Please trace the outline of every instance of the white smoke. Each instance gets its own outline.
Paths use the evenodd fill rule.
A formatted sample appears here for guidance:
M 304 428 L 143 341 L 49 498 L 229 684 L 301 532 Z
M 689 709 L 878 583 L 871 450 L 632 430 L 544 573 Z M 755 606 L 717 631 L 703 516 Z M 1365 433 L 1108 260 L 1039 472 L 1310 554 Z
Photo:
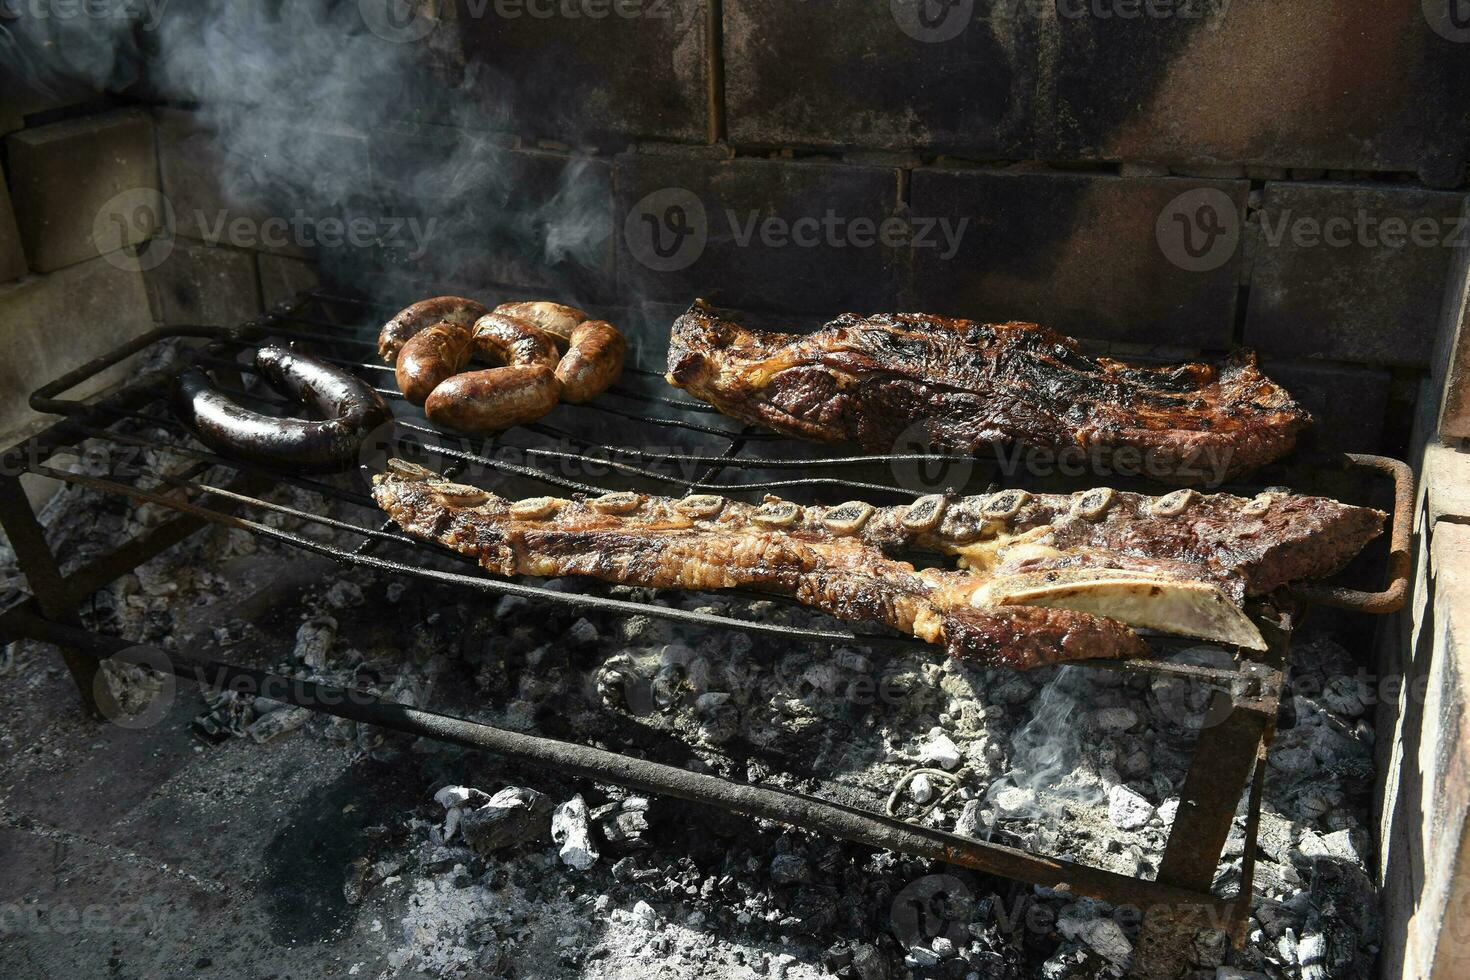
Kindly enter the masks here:
M 339 248 L 321 256 L 325 270 L 357 288 L 370 288 L 383 268 L 431 281 L 491 282 L 508 270 L 489 257 L 508 253 L 550 275 L 567 301 L 577 302 L 589 270 L 597 269 L 611 229 L 585 165 L 574 160 L 555 182 L 530 191 L 519 184 L 507 138 L 480 134 L 499 87 L 494 68 L 462 56 L 453 24 L 440 24 L 422 37 L 391 40 L 368 28 L 368 10 L 403 0 L 320 0 L 313 2 L 206 0 L 96 3 L 96 15 L 58 16 L 58 0 L 0 0 L 20 12 L 0 19 L 0 69 L 14 88 L 53 97 L 91 89 L 193 108 L 217 151 L 204 165 L 214 170 L 229 206 L 247 214 L 320 222 L 326 218 L 406 219 L 434 232 L 423 254 L 384 240 L 374 249 Z M 449 16 L 449 4 L 420 5 L 420 16 Z

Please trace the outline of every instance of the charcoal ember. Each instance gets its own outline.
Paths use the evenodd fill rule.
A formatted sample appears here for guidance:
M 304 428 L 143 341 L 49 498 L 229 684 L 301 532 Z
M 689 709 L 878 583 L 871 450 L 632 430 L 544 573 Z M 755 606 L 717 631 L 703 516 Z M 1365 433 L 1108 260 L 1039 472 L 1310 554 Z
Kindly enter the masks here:
M 1039 976 L 1044 980 L 1113 980 L 1119 975 L 1113 964 L 1089 948 L 1067 943 L 1041 965 Z
M 596 644 L 599 638 L 599 632 L 596 626 L 589 620 L 585 618 L 578 618 L 563 634 L 564 641 L 572 646 L 587 647 Z
M 192 730 L 199 736 L 210 742 L 219 743 L 234 737 L 242 737 L 246 734 L 255 716 L 255 696 L 230 690 L 222 690 L 210 696 L 206 702 L 210 710 L 195 717 L 191 725 Z
M 578 870 L 587 870 L 597 861 L 599 854 L 592 840 L 588 810 L 582 797 L 577 795 L 556 808 L 552 816 L 551 829 L 553 839 L 559 847 L 559 855 L 564 864 Z
M 627 851 L 642 849 L 650 846 L 645 836 L 649 830 L 648 814 L 649 800 L 641 797 L 630 797 L 624 800 L 603 805 L 590 812 L 590 819 L 596 824 L 604 839 L 614 850 Z
M 740 724 L 739 710 L 732 702 L 730 694 L 725 692 L 707 692 L 696 699 L 695 706 L 699 735 L 702 740 L 711 745 L 720 745 L 730 742 L 739 734 Z
M 1309 910 L 1301 934 L 1299 947 L 1303 977 L 1366 977 L 1371 975 L 1372 956 L 1367 947 L 1378 928 L 1374 886 L 1361 868 L 1330 856 L 1313 860 L 1310 867 Z M 1309 965 L 1309 953 L 1314 962 Z
M 363 604 L 365 598 L 362 589 L 355 584 L 344 580 L 338 580 L 328 590 L 325 596 L 326 604 L 335 610 L 344 610 Z
M 310 719 L 312 712 L 305 707 L 284 706 L 259 717 L 248 726 L 247 733 L 257 743 L 265 744 L 299 729 Z
M 348 866 L 343 887 L 343 896 L 348 905 L 358 905 L 374 884 L 372 863 L 367 857 L 359 857 Z
M 662 713 L 672 713 L 680 706 L 690 689 L 688 682 L 686 669 L 681 663 L 666 663 L 658 669 L 649 687 L 654 706 Z
M 599 699 L 605 707 L 614 710 L 627 710 L 634 701 L 638 690 L 641 685 L 641 679 L 625 657 L 615 657 L 601 666 L 595 676 L 595 688 Z
M 1133 946 L 1120 925 L 1114 918 L 1101 914 L 1095 903 L 1088 901 L 1081 901 L 1064 907 L 1058 916 L 1056 924 L 1057 931 L 1065 938 L 1082 944 L 1117 967 L 1126 968 L 1132 960 Z
M 918 761 L 923 764 L 946 770 L 955 770 L 960 764 L 963 757 L 958 747 L 951 738 L 940 729 L 936 728 L 931 731 L 928 739 L 919 751 Z
M 458 819 L 458 831 L 469 848 L 481 856 L 488 856 L 498 851 L 536 840 L 546 834 L 553 805 L 546 796 L 532 789 L 521 787 L 508 787 L 487 798 L 483 805 L 466 808 Z M 467 797 L 466 802 L 473 804 L 473 800 Z
M 771 862 L 770 869 L 771 878 L 777 885 L 788 885 L 805 883 L 812 880 L 812 871 L 806 859 L 800 855 L 792 853 L 777 854 Z
M 313 670 L 321 670 L 326 667 L 332 646 L 336 638 L 338 627 L 336 619 L 327 615 L 320 615 L 308 619 L 300 625 L 297 631 L 293 653 L 294 658 Z
M 849 968 L 851 975 L 857 980 L 887 980 L 894 975 L 892 960 L 885 951 L 871 944 L 859 943 L 852 948 L 850 957 Z

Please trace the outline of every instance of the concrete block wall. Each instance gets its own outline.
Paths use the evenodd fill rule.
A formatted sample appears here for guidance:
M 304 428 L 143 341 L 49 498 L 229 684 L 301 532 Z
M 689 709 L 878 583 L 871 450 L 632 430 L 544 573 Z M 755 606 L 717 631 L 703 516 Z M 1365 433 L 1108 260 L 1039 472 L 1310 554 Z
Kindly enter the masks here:
M 1422 480 L 1416 504 L 1414 547 L 1415 577 L 1413 596 L 1405 610 L 1383 621 L 1372 693 L 1378 696 L 1376 758 L 1385 780 L 1379 802 L 1379 837 L 1377 845 L 1385 921 L 1381 976 L 1451 980 L 1470 975 L 1470 938 L 1464 913 L 1470 906 L 1470 731 L 1464 708 L 1470 693 L 1470 451 L 1436 435 L 1438 392 L 1426 383 L 1414 437 L 1417 450 L 1410 456 Z
M 141 254 L 152 316 L 167 323 L 232 323 L 277 302 L 325 269 L 340 286 L 403 295 L 425 285 L 496 295 L 552 295 L 621 318 L 648 364 L 657 364 L 672 314 L 698 294 L 768 323 L 808 326 L 841 312 L 907 308 L 992 319 L 1038 319 L 1106 350 L 1135 356 L 1212 356 L 1246 343 L 1321 416 L 1317 442 L 1332 449 L 1406 450 L 1405 411 L 1436 361 L 1437 324 L 1463 226 L 1470 115 L 1461 93 L 1470 77 L 1470 39 L 1420 0 L 1351 0 L 1326 10 L 1314 0 L 1234 0 L 1230 4 L 952 3 L 766 0 L 619 0 L 615 2 L 418 4 L 429 22 L 367 26 L 384 65 L 406 66 L 401 97 L 335 114 L 325 95 L 296 102 L 286 83 L 256 107 L 187 106 L 192 93 L 171 78 L 151 89 L 176 101 L 149 109 L 162 230 L 128 224 L 118 247 L 147 239 Z M 147 130 L 138 110 L 109 121 L 69 110 L 56 120 L 28 109 L 16 118 L 63 128 L 13 135 L 8 166 L 43 171 L 45 155 L 90 125 Z M 381 222 L 418 220 L 422 235 L 331 248 L 298 233 L 268 234 L 303 211 L 309 226 L 358 210 Z M 50 205 L 29 192 L 16 206 L 19 244 L 97 204 L 79 192 Z M 89 244 L 74 224 L 72 237 L 26 259 L 35 272 L 75 258 Z M 300 131 L 262 151 L 240 132 L 262 122 Z M 15 251 L 0 213 L 0 271 Z
M 155 233 L 158 186 L 152 122 L 146 110 L 113 108 L 106 101 L 88 105 L 81 96 L 45 97 L 7 87 L 0 95 L 0 169 L 5 180 L 0 188 L 0 326 L 8 354 L 0 363 L 0 441 L 8 445 L 49 420 L 28 410 L 27 397 L 35 387 L 153 327 L 154 321 L 135 248 Z M 128 366 L 122 365 L 75 392 L 82 397 L 123 379 Z

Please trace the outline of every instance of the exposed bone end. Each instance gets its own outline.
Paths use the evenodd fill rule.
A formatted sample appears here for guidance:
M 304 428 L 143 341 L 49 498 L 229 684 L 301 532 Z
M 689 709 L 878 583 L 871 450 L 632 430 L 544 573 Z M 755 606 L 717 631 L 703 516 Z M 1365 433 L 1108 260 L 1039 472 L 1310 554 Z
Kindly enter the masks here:
M 1156 517 L 1172 517 L 1179 516 L 1200 498 L 1200 494 L 1192 488 L 1184 488 L 1170 493 L 1154 501 L 1150 509 L 1151 514 Z
M 547 517 L 556 512 L 566 502 L 558 498 L 544 496 L 524 499 L 512 505 L 509 511 L 512 517 L 522 520 L 539 520 Z
M 769 500 L 754 513 L 752 520 L 767 528 L 779 529 L 789 527 L 795 523 L 802 514 L 802 508 L 797 504 L 785 501 Z
M 423 466 L 397 458 L 389 458 L 386 464 L 386 473 L 375 477 L 375 483 L 380 477 L 391 476 L 409 482 L 439 481 L 443 479 L 439 474 Z
M 995 521 L 1003 521 L 1015 516 L 1030 499 L 1032 494 L 1023 490 L 1013 489 L 999 492 L 991 496 L 983 505 L 981 513 L 985 519 Z
M 821 517 L 822 524 L 834 534 L 845 536 L 853 535 L 859 532 L 874 512 L 875 508 L 870 504 L 860 501 L 851 501 L 826 510 Z
M 973 606 L 1008 605 L 1031 605 L 1064 608 L 1117 620 L 1131 626 L 1209 640 L 1259 651 L 1267 648 L 1259 631 L 1242 610 L 1217 587 L 1206 583 L 1179 580 L 1133 571 L 1106 569 L 1074 569 L 1002 576 L 989 582 L 972 596 Z
M 675 501 L 674 508 L 680 512 L 689 516 L 701 519 L 710 519 L 718 515 L 726 505 L 726 498 L 715 495 L 691 495 Z
M 641 494 L 630 492 L 613 492 L 592 499 L 587 502 L 591 508 L 601 513 L 613 515 L 625 515 L 631 513 L 639 508 L 644 499 Z
M 491 497 L 488 492 L 476 487 L 455 483 L 443 482 L 435 485 L 432 489 L 447 505 L 462 507 L 475 507 L 488 501 Z
M 910 531 L 917 532 L 929 531 L 938 526 L 945 513 L 948 503 L 945 495 L 937 494 L 919 498 L 907 508 L 902 519 L 903 526 Z
M 1074 503 L 1073 512 L 1077 516 L 1090 521 L 1095 521 L 1101 519 L 1113 505 L 1117 498 L 1116 491 L 1108 487 L 1103 487 L 1087 491 L 1079 496 Z

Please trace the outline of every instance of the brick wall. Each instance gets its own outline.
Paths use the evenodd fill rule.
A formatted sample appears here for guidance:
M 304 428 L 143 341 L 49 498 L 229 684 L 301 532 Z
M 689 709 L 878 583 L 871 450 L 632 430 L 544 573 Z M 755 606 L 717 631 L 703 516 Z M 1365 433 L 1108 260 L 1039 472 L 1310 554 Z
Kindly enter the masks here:
M 234 323 L 326 276 L 345 287 L 403 295 L 428 286 L 499 296 L 551 295 L 595 308 L 630 329 L 640 361 L 657 365 L 671 317 L 697 294 L 770 323 L 811 324 L 843 311 L 909 308 L 979 317 L 1040 319 L 1112 351 L 1147 356 L 1213 354 L 1245 342 L 1323 418 L 1316 438 L 1327 447 L 1403 451 L 1418 381 L 1430 370 L 1465 199 L 1470 38 L 1421 0 L 1259 0 L 1145 5 L 1122 0 L 961 0 L 957 3 L 771 0 L 449 0 L 419 4 L 420 20 L 356 24 L 352 59 L 381 66 L 388 83 L 340 101 L 340 62 L 310 58 L 266 92 L 196 90 L 168 73 L 136 90 L 168 104 L 104 115 L 31 103 L 6 109 L 8 181 L 15 219 L 0 207 L 0 277 L 14 279 L 23 259 L 33 275 L 48 275 L 98 251 L 87 226 L 123 183 L 160 191 L 164 230 L 124 221 L 115 248 L 138 247 L 152 317 L 165 322 Z M 310 233 L 357 214 L 377 223 L 373 241 L 322 246 L 319 234 L 268 232 L 304 215 Z M 151 137 L 157 164 L 139 169 L 136 147 Z M 126 144 L 126 166 L 106 147 Z M 418 234 L 387 234 L 417 220 Z

